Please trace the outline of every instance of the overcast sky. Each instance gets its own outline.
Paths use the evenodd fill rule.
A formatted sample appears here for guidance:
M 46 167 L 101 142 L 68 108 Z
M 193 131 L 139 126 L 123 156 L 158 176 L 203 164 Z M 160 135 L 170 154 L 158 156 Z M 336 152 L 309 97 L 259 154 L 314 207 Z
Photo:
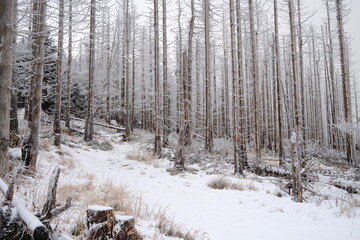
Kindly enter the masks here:
M 352 70 L 356 75 L 356 79 L 360 82 L 360 0 L 343 0 L 343 2 L 350 5 L 351 10 L 350 14 L 347 18 L 347 22 L 345 26 L 345 31 L 351 35 L 352 42 L 351 42 L 353 58 L 352 57 L 353 63 Z M 323 0 L 302 0 L 304 3 L 304 11 L 309 15 L 314 12 L 316 13 L 309 19 L 307 23 L 311 22 L 315 25 L 321 24 L 326 15 L 326 10 L 324 6 Z M 152 7 L 152 0 L 134 0 L 137 6 L 139 13 L 145 12 L 149 12 L 149 7 Z M 171 0 L 169 4 L 174 4 L 175 0 Z M 285 0 L 277 0 L 280 2 Z M 158 2 L 161 4 L 161 1 Z M 266 1 L 262 0 L 260 1 Z M 171 6 L 168 7 L 171 8 Z

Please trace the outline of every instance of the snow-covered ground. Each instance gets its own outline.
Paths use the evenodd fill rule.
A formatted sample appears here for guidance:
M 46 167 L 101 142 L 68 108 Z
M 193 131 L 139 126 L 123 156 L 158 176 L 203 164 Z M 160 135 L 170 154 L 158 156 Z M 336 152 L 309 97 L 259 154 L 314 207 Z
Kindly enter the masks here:
M 358 196 L 351 196 L 344 191 L 330 186 L 322 186 L 322 191 L 333 195 L 333 198 L 309 198 L 308 203 L 297 203 L 276 185 L 273 178 L 263 178 L 248 173 L 245 178 L 237 178 L 229 175 L 225 178 L 245 190 L 217 190 L 207 187 L 208 183 L 219 175 L 206 173 L 205 168 L 195 164 L 190 167 L 194 170 L 174 175 L 168 171 L 174 163 L 167 159 L 152 159 L 143 143 L 136 141 L 125 143 L 121 142 L 113 135 L 105 135 L 101 137 L 97 136 L 100 142 L 106 139 L 112 139 L 113 150 L 105 151 L 86 145 L 79 137 L 64 136 L 64 143 L 60 150 L 51 146 L 46 147 L 42 150 L 38 164 L 39 168 L 38 173 L 42 180 L 38 180 L 42 186 L 55 166 L 60 165 L 62 169 L 59 185 L 59 200 L 63 202 L 66 197 L 61 195 L 73 195 L 74 208 L 61 216 L 57 223 L 59 228 L 69 232 L 80 221 L 84 220 L 86 205 L 116 205 L 117 197 L 121 197 L 122 190 L 130 192 L 132 197 L 127 201 L 133 201 L 134 206 L 142 206 L 140 217 L 136 219 L 138 229 L 143 235 L 145 239 L 179 239 L 165 236 L 158 231 L 159 219 L 162 214 L 167 216 L 166 221 L 170 220 L 180 226 L 183 231 L 191 230 L 197 232 L 198 239 L 227 240 L 244 239 L 248 240 L 275 239 L 309 240 L 313 239 L 340 240 L 360 239 L 360 211 L 357 204 L 352 204 L 352 200 L 359 201 Z M 112 187 L 122 189 L 118 195 L 111 195 Z M 103 194 L 110 194 L 106 199 Z M 319 183 L 314 190 L 321 187 Z M 34 192 L 46 191 L 38 189 Z

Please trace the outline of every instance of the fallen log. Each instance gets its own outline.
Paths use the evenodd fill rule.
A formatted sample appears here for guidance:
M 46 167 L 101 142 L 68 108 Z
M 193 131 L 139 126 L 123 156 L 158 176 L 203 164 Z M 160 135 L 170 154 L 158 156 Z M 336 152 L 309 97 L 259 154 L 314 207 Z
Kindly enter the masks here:
M 334 183 L 332 185 L 338 188 L 346 191 L 351 194 L 360 194 L 360 188 L 358 188 L 355 186 L 348 185 L 338 182 Z
M 22 200 L 19 198 L 14 194 L 12 197 L 11 204 L 14 208 L 15 207 L 18 215 L 29 231 L 31 237 L 35 240 L 46 240 L 50 239 L 49 232 L 49 231 L 46 227 L 32 212 L 28 210 Z M 3 194 L 6 195 L 8 191 L 8 187 L 6 183 L 0 178 L 0 189 Z
M 97 125 L 108 128 L 113 129 L 124 132 L 126 132 L 126 128 L 122 128 L 106 124 L 95 122 L 92 124 Z M 80 118 L 70 117 L 70 119 L 78 121 L 86 122 L 86 120 Z

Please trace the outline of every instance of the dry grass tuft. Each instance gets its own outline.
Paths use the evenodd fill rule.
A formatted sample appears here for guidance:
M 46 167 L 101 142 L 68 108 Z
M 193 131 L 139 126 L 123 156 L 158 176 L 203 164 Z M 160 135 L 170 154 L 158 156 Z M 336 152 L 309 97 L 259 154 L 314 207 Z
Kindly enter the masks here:
M 349 218 L 353 218 L 357 216 L 357 214 L 359 214 L 360 205 L 360 201 L 359 200 L 354 198 L 350 198 L 349 201 L 345 202 L 346 201 L 342 201 L 339 210 L 338 215 L 344 215 L 348 217 Z
M 233 182 L 229 179 L 223 176 L 218 176 L 209 181 L 207 185 L 211 188 L 214 189 L 229 189 L 241 191 L 246 191 L 244 190 L 253 191 L 258 191 L 258 187 L 257 189 L 253 183 L 252 183 L 244 185 L 243 183 L 237 182 Z
M 211 188 L 214 189 L 229 189 L 231 185 L 231 181 L 225 177 L 221 176 L 219 177 L 217 177 L 209 181 L 207 185 Z
M 70 157 L 63 156 L 65 157 L 61 157 L 59 160 L 55 161 L 60 165 L 70 169 L 72 169 L 76 167 L 76 160 Z
M 127 159 L 142 162 L 148 164 L 150 164 L 154 162 L 154 157 L 151 152 L 145 151 L 141 151 L 143 152 L 131 152 L 127 153 L 126 157 Z

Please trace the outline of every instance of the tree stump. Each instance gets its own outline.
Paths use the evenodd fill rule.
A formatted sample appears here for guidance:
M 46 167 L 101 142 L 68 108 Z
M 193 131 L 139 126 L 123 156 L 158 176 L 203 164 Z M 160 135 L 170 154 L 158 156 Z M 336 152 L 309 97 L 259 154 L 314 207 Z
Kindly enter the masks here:
M 87 228 L 91 230 L 94 225 L 105 223 L 105 226 L 102 227 L 96 230 L 97 233 L 94 233 L 94 239 L 106 239 L 106 236 L 111 234 L 113 227 L 115 223 L 115 217 L 113 213 L 113 209 L 110 207 L 93 205 L 88 207 L 87 212 Z
M 119 216 L 121 215 L 114 216 L 113 210 L 111 207 L 94 205 L 88 207 L 87 212 L 87 226 L 89 230 L 88 234 L 86 239 L 91 240 L 105 240 L 110 238 L 116 240 L 142 240 L 142 238 L 135 228 L 135 221 L 133 217 L 129 216 Z

